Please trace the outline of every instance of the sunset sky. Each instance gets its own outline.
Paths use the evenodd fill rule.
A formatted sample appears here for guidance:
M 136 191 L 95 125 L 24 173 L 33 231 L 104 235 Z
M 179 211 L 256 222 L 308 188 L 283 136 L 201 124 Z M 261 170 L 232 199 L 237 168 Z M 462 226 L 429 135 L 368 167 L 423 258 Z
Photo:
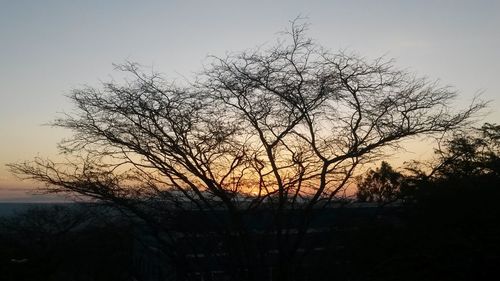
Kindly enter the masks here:
M 71 112 L 72 106 L 65 97 L 72 89 L 87 85 L 96 86 L 102 81 L 121 78 L 119 73 L 113 71 L 112 63 L 120 63 L 126 60 L 138 62 L 164 73 L 167 78 L 182 80 L 200 70 L 208 55 L 223 55 L 227 52 L 236 52 L 274 41 L 277 33 L 287 27 L 290 20 L 300 16 L 306 17 L 310 25 L 309 35 L 322 45 L 332 50 L 347 50 L 371 59 L 381 56 L 396 59 L 397 66 L 419 75 L 440 80 L 443 85 L 450 85 L 460 93 L 456 106 L 466 106 L 480 91 L 484 100 L 493 100 L 483 121 L 500 123 L 500 1 L 384 1 L 140 1 L 14 1 L 0 0 L 0 201 L 13 201 L 27 198 L 26 190 L 33 187 L 33 183 L 18 181 L 10 174 L 4 164 L 28 160 L 37 156 L 57 158 L 56 144 L 70 133 L 44 125 L 64 112 Z M 416 158 L 432 151 L 430 147 L 408 148 Z

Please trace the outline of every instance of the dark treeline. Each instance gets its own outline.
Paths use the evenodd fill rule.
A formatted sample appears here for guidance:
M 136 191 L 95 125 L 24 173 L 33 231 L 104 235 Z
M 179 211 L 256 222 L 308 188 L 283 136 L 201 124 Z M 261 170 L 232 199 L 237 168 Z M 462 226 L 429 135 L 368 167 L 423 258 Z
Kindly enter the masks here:
M 304 261 L 293 271 L 292 280 L 480 280 L 497 274 L 500 260 L 500 226 L 498 222 L 500 215 L 498 170 L 477 169 L 473 174 L 460 175 L 463 171 L 456 170 L 456 175 L 442 168 L 431 177 L 405 177 L 406 187 L 395 192 L 398 200 L 383 204 L 378 201 L 365 204 L 355 203 L 318 210 L 317 220 L 310 228 L 317 231 L 309 233 L 303 244 Z M 227 242 L 234 233 L 223 238 L 200 226 L 207 224 L 197 212 L 178 213 L 176 219 L 168 219 L 182 234 L 172 250 L 185 253 L 175 261 L 155 249 L 161 246 L 147 229 L 100 205 L 83 205 L 79 207 L 65 207 L 35 208 L 2 220 L 0 231 L 0 270 L 3 280 L 235 280 L 231 260 L 239 255 L 221 249 L 220 244 Z M 272 238 L 266 243 L 259 230 L 266 220 L 265 212 L 256 213 L 247 221 L 255 230 L 253 239 L 262 239 L 262 247 L 267 253 L 264 259 L 272 260 Z M 255 280 L 273 280 L 272 268 L 262 268 L 257 266 L 247 269 L 254 271 Z M 226 257 L 214 258 L 213 252 L 226 253 Z M 221 211 L 215 218 L 224 220 L 225 213 Z M 380 172 L 387 168 L 382 167 L 372 173 Z M 289 217 L 301 215 L 289 213 Z
M 498 276 L 499 271 L 496 265 L 500 260 L 500 206 L 498 202 L 500 194 L 500 126 L 486 123 L 482 127 L 461 132 L 442 142 L 440 149 L 435 151 L 436 158 L 423 169 L 423 163 L 411 163 L 407 168 L 408 173 L 399 173 L 383 162 L 380 168 L 368 172 L 366 176 L 359 181 L 359 190 L 357 196 L 359 200 L 375 202 L 380 206 L 396 201 L 401 202 L 402 227 L 396 228 L 373 223 L 374 231 L 359 231 L 353 244 L 359 259 L 355 263 L 368 267 L 356 271 L 362 275 L 362 280 L 480 280 Z
M 114 215 L 102 206 L 86 204 L 72 206 L 68 204 L 45 205 L 47 206 L 36 206 L 13 215 L 0 218 L 0 270 L 1 280 L 130 280 L 130 262 L 133 244 L 130 224 Z
M 442 143 L 434 161 L 427 164 L 412 163 L 403 171 L 397 171 L 384 161 L 379 168 L 367 172 L 358 182 L 357 201 L 343 202 L 317 209 L 298 250 L 300 257 L 290 269 L 290 280 L 478 280 L 497 275 L 500 258 L 500 205 L 497 200 L 500 196 L 500 125 L 485 124 L 480 128 L 457 134 Z M 223 209 L 207 212 L 186 208 L 181 211 L 156 213 L 157 221 L 174 230 L 173 244 L 162 244 L 163 237 L 137 217 L 112 205 L 96 204 L 64 205 L 37 207 L 0 219 L 0 271 L 3 280 L 239 280 L 243 276 L 248 280 L 275 280 L 276 242 L 272 230 L 272 205 L 244 215 L 243 222 L 250 231 L 243 233 L 217 231 L 217 227 L 231 222 L 230 213 Z M 299 209 L 286 212 L 288 234 L 292 242 L 303 211 Z M 250 256 L 255 257 L 242 268 L 239 260 L 244 256 L 238 243 L 242 237 L 255 248 Z

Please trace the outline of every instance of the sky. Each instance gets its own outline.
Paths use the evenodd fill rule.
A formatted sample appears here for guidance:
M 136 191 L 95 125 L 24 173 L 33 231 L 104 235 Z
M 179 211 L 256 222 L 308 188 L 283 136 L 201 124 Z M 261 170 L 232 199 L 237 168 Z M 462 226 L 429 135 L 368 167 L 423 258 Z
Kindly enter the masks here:
M 395 59 L 398 67 L 453 87 L 460 94 L 456 106 L 465 106 L 477 93 L 482 93 L 482 98 L 491 102 L 483 121 L 500 123 L 500 70 L 500 1 L 490 0 L 380 1 L 201 1 L 104 1 L 49 1 L 0 0 L 0 201 L 42 200 L 40 196 L 32 196 L 25 193 L 37 184 L 18 180 L 8 172 L 5 164 L 33 159 L 37 156 L 57 158 L 57 144 L 61 139 L 70 136 L 70 132 L 45 125 L 65 112 L 70 112 L 72 107 L 66 96 L 72 90 L 86 85 L 97 86 L 102 81 L 121 78 L 120 74 L 113 71 L 113 63 L 134 61 L 153 68 L 173 80 L 183 79 L 200 70 L 208 55 L 222 56 L 228 52 L 235 52 L 274 42 L 278 32 L 288 27 L 290 21 L 298 16 L 305 17 L 310 25 L 308 35 L 321 45 L 333 51 L 348 50 L 370 59 L 382 56 Z M 412 152 L 416 158 L 430 154 L 431 150 Z

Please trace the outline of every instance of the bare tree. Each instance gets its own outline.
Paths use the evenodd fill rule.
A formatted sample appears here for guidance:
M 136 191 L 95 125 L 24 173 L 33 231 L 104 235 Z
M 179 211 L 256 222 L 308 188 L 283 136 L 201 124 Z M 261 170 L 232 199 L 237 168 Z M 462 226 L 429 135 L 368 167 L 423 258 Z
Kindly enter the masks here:
M 69 97 L 77 107 L 75 112 L 55 121 L 53 125 L 73 130 L 73 138 L 61 142 L 60 149 L 67 158 L 67 162 L 59 163 L 38 158 L 31 162 L 10 165 L 13 172 L 21 176 L 46 183 L 46 192 L 63 192 L 88 196 L 123 208 L 133 213 L 172 241 L 176 239 L 171 225 L 158 219 L 159 212 L 163 218 L 177 216 L 179 210 L 199 210 L 207 217 L 222 209 L 227 215 L 227 220 L 208 220 L 215 229 L 238 235 L 231 236 L 241 258 L 236 259 L 242 268 L 249 268 L 254 252 L 250 236 L 251 228 L 245 219 L 250 211 L 268 210 L 272 218 L 268 226 L 278 253 L 278 262 L 274 265 L 279 279 L 284 280 L 290 273 L 291 264 L 300 263 L 298 253 L 315 209 L 329 206 L 351 182 L 359 166 L 383 154 L 384 149 L 398 147 L 398 141 L 412 137 L 440 133 L 461 126 L 485 104 L 475 103 L 463 111 L 451 111 L 450 104 L 457 94 L 449 88 L 397 69 L 392 61 L 381 58 L 371 61 L 355 55 L 327 51 L 305 36 L 306 26 L 294 22 L 273 47 L 266 49 L 257 49 L 221 57 L 215 57 L 195 81 L 183 86 L 175 85 L 157 73 L 145 74 L 135 62 L 118 65 L 117 69 L 132 75 L 125 83 L 105 82 L 100 89 L 91 87 L 74 90 Z M 291 229 L 290 210 L 300 210 L 300 221 Z

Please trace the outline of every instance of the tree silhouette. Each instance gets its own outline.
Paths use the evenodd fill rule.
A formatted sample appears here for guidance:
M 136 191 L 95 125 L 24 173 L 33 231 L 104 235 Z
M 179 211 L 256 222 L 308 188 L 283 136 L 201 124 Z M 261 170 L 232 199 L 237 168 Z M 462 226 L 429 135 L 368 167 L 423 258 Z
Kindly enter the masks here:
M 401 198 L 402 189 L 404 189 L 405 179 L 401 173 L 397 172 L 386 162 L 382 160 L 381 166 L 375 170 L 368 171 L 367 175 L 362 178 L 358 181 L 358 190 L 356 195 L 358 200 L 362 202 L 375 202 L 381 204 L 385 204 L 393 202 Z
M 218 238 L 226 252 L 237 253 L 229 261 L 239 279 L 252 278 L 250 268 L 273 267 L 277 279 L 288 280 L 294 266 L 299 267 L 302 261 L 299 254 L 316 208 L 329 206 L 352 181 L 358 166 L 373 161 L 388 147 L 398 147 L 398 142 L 413 136 L 432 135 L 462 126 L 472 115 L 483 107 L 484 103 L 475 103 L 465 110 L 453 112 L 449 106 L 456 93 L 433 82 L 396 69 L 392 61 L 381 58 L 371 61 L 355 55 L 327 51 L 305 36 L 306 26 L 293 22 L 290 29 L 271 48 L 250 50 L 220 58 L 216 56 L 195 81 L 180 85 L 170 82 L 157 73 L 146 74 L 134 63 L 126 63 L 115 67 L 131 76 L 124 83 L 108 82 L 97 88 L 90 87 L 74 90 L 69 97 L 77 108 L 74 112 L 56 120 L 52 125 L 73 130 L 73 137 L 60 143 L 60 149 L 68 161 L 61 163 L 38 158 L 31 162 L 10 164 L 12 171 L 18 175 L 46 183 L 46 191 L 82 195 L 106 202 L 132 213 L 150 227 L 162 242 L 162 249 L 174 260 L 186 254 L 172 246 L 179 238 L 172 222 L 184 210 L 197 210 L 204 219 L 197 222 L 221 234 L 232 234 L 225 240 Z M 268 235 L 256 237 L 247 215 L 266 209 L 268 217 L 262 227 Z M 272 241 L 272 247 L 278 258 L 264 258 L 270 250 L 259 247 Z M 228 216 L 223 219 L 217 216 L 221 210 Z M 297 219 L 289 217 L 293 209 L 295 215 Z
M 500 209 L 497 203 L 500 193 L 499 161 L 500 157 L 500 129 L 499 125 L 486 123 L 480 128 L 468 128 L 454 134 L 448 139 L 444 140 L 436 153 L 436 159 L 430 163 L 416 163 L 410 170 L 415 174 L 406 178 L 412 189 L 410 204 L 406 206 L 408 231 L 404 241 L 410 240 L 413 247 L 411 255 L 418 253 L 434 264 L 432 277 L 438 276 L 439 272 L 447 279 L 462 280 L 479 279 L 498 274 L 497 264 L 499 260 L 500 228 L 497 222 L 500 215 Z M 457 268 L 460 268 L 460 276 L 453 276 Z M 413 266 L 419 262 L 414 260 Z
M 489 175 L 500 176 L 500 125 L 486 123 L 480 128 L 476 128 L 469 132 L 463 132 L 455 135 L 444 143 L 444 147 L 435 151 L 439 156 L 439 165 L 436 165 L 435 172 L 438 176 L 447 177 L 456 177 L 463 178 L 484 175 Z

